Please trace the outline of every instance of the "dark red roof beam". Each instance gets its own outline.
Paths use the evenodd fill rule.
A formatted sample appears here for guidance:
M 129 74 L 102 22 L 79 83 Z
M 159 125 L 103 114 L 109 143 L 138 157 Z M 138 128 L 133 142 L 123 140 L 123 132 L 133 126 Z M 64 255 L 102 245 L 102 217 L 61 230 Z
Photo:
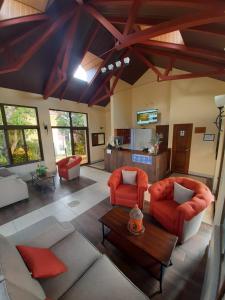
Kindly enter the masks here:
M 175 19 L 168 21 L 164 22 L 149 28 L 142 31 L 131 34 L 126 37 L 123 37 L 121 44 L 120 44 L 115 47 L 119 50 L 134 44 L 142 42 L 154 37 L 171 32 L 178 30 L 183 30 L 192 27 L 205 24 L 220 22 L 225 21 L 225 15 L 223 10 L 212 10 L 206 12 L 179 17 Z
M 168 6 L 177 7 L 182 7 L 200 9 L 206 9 L 218 7 L 220 8 L 224 8 L 225 6 L 224 2 L 220 0 L 212 0 L 214 1 L 206 0 L 143 0 L 143 3 L 148 3 L 155 6 L 165 6 L 170 7 Z M 102 4 L 110 6 L 114 5 L 123 4 L 128 2 L 130 1 L 124 0 L 92 0 L 91 2 L 93 5 Z
M 0 68 L 0 74 L 4 74 L 17 71 L 22 68 L 25 63 L 32 57 L 49 38 L 52 34 L 56 32 L 63 24 L 71 18 L 73 12 L 68 12 L 68 11 L 65 13 L 55 21 L 48 24 L 48 28 L 42 33 L 40 37 L 38 37 L 36 41 L 30 46 L 28 48 L 24 53 L 17 58 L 13 57 L 11 57 L 11 61 L 8 66 L 7 66 Z
M 146 65 L 160 78 L 164 77 L 163 76 L 163 75 L 148 59 L 139 51 L 143 51 L 141 50 L 143 49 L 131 48 L 136 57 L 138 58 Z
M 44 91 L 44 99 L 46 99 L 50 96 L 56 91 L 57 91 L 60 86 L 67 80 L 67 72 L 72 51 L 73 43 L 78 24 L 78 23 L 80 16 L 80 7 L 79 5 L 73 17 L 69 26 L 69 28 L 64 37 L 62 45 L 59 51 L 53 68 L 48 81 L 46 87 Z M 56 70 L 60 69 L 61 76 L 58 76 Z
M 163 49 L 174 50 L 181 53 L 181 54 L 188 55 L 199 55 L 200 57 L 204 57 L 208 59 L 214 59 L 222 61 L 222 60 L 225 61 L 225 53 L 221 51 L 210 50 L 198 48 L 188 47 L 187 46 L 173 43 L 163 42 L 151 40 L 140 43 L 142 44 L 159 48 L 163 50 Z
M 35 33 L 35 32 L 39 30 L 43 27 L 43 31 L 45 31 L 45 27 L 47 30 L 47 25 L 49 25 L 49 23 L 45 22 L 42 23 L 36 26 L 32 29 L 18 36 L 15 36 L 9 40 L 1 44 L 0 51 L 0 53 L 4 51 L 8 51 L 9 48 L 16 45 Z
M 121 41 L 122 39 L 122 35 L 118 29 L 113 25 L 101 14 L 93 7 L 89 5 L 86 4 L 82 6 L 85 10 L 87 12 L 94 18 L 105 28 L 118 40 Z
M 123 32 L 123 36 L 124 34 L 125 36 L 129 34 L 131 29 L 135 22 L 136 17 L 138 13 L 138 11 L 140 7 L 143 0 L 133 0 L 131 7 L 128 14 L 128 18 Z
M 168 76 L 171 71 L 172 71 L 173 67 L 173 65 L 176 59 L 175 58 L 171 58 L 167 67 L 165 70 L 164 74 L 162 75 L 164 76 Z
M 166 76 L 163 76 L 163 78 L 158 80 L 159 82 L 162 81 L 180 80 L 185 79 L 199 78 L 204 77 L 208 77 L 217 75 L 221 75 L 225 74 L 225 69 L 219 69 L 217 70 L 205 72 L 194 73 L 182 74 Z
M 99 30 L 100 24 L 98 24 L 91 33 L 91 37 L 89 38 L 88 36 L 88 40 L 85 46 L 82 54 L 80 58 L 78 63 L 76 65 L 74 69 L 75 71 L 84 58 L 88 50 L 92 44 L 95 39 L 97 34 Z M 60 100 L 62 100 L 65 94 L 67 88 L 72 78 L 68 79 L 60 95 Z
M 11 26 L 16 25 L 32 22 L 37 22 L 49 20 L 49 16 L 48 16 L 45 14 L 36 14 L 34 15 L 24 16 L 22 17 L 10 19 L 0 21 L 0 29 L 2 28 Z
M 113 95 L 115 89 L 119 79 L 120 79 L 121 76 L 123 72 L 125 66 L 123 60 L 128 54 L 130 50 L 131 49 L 126 49 L 126 50 L 123 54 L 120 60 L 121 60 L 122 65 L 121 67 L 116 74 L 116 76 L 113 82 L 110 92 L 111 95 Z
M 106 66 L 109 61 L 115 52 L 115 49 L 113 49 L 113 50 L 109 52 L 105 59 L 106 60 L 103 60 L 101 64 L 95 74 L 91 81 L 89 82 L 88 86 L 83 92 L 80 97 L 79 103 L 84 98 L 87 93 L 89 89 L 95 81 L 99 74 L 100 74 L 101 70 L 102 67 Z
M 88 105 L 91 106 L 95 104 L 95 100 L 96 98 L 102 90 L 105 87 L 106 83 L 110 81 L 115 72 L 111 71 L 113 72 L 111 72 L 104 78 L 102 82 L 97 89 L 95 93 L 92 97 L 92 99 L 93 100 L 89 101 Z
M 109 93 L 105 95 L 104 95 L 99 98 L 95 100 L 94 101 L 91 105 L 90 103 L 89 106 L 96 105 L 103 101 L 111 96 L 111 94 Z
M 202 65 L 207 67 L 211 67 L 217 69 L 222 66 L 221 65 L 221 64 L 205 60 L 198 58 L 188 56 L 177 53 L 175 53 L 169 52 L 165 50 L 161 50 L 150 48 L 144 48 L 138 47 L 142 52 L 148 54 L 153 55 L 166 57 L 170 59 L 173 58 L 177 60 L 182 60 L 187 61 L 191 63 Z

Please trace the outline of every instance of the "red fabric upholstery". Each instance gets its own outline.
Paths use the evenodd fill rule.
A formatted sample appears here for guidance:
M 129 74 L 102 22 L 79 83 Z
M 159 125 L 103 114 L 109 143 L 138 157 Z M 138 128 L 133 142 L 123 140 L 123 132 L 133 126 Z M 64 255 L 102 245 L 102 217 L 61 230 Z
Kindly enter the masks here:
M 214 202 L 214 197 L 208 187 L 204 184 L 198 181 L 189 178 L 181 177 L 171 177 L 157 182 L 148 188 L 151 195 L 150 206 L 150 214 L 166 229 L 171 233 L 177 235 L 181 241 L 182 238 L 184 221 L 188 221 L 190 220 L 204 210 L 213 200 Z M 174 181 L 185 187 L 194 191 L 195 191 L 193 198 L 182 204 L 179 204 L 174 201 Z
M 18 245 L 17 248 L 21 255 L 29 270 L 34 278 L 47 278 L 56 276 L 67 271 L 67 268 L 61 260 L 59 260 L 51 250 L 47 248 L 38 248 L 20 245 Z
M 64 179 L 69 180 L 69 176 L 68 171 L 72 168 L 77 167 L 75 166 L 79 165 L 82 160 L 83 159 L 79 156 L 69 156 L 57 162 L 59 177 L 62 178 L 66 178 Z M 74 162 L 68 164 L 68 163 L 71 157 L 74 161 Z
M 138 205 L 141 210 L 143 207 L 144 196 L 144 192 L 147 190 L 148 184 L 148 177 L 146 173 L 142 170 L 138 168 L 134 167 L 125 166 L 118 169 L 114 171 L 110 177 L 108 182 L 108 186 L 110 187 L 111 204 L 114 205 L 120 205 L 128 207 L 132 207 L 136 204 Z M 135 171 L 137 171 L 137 185 L 133 185 L 123 184 L 122 181 L 122 170 Z

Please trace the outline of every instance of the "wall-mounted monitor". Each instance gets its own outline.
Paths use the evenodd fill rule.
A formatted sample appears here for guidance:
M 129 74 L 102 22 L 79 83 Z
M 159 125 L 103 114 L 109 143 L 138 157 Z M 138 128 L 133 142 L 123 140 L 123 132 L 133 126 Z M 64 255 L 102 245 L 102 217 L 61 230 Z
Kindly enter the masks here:
M 137 124 L 140 125 L 145 125 L 153 123 L 157 123 L 158 121 L 158 116 L 159 114 L 158 109 L 148 109 L 150 110 L 141 111 L 137 112 Z

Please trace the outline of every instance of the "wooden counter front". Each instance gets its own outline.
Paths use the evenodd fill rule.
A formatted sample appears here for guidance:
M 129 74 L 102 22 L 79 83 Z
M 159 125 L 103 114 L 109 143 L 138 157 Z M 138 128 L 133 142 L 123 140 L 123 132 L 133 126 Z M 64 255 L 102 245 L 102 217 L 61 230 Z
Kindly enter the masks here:
M 160 180 L 166 177 L 170 172 L 170 149 L 161 153 L 157 155 L 152 155 L 148 153 L 141 151 L 129 150 L 125 149 L 121 150 L 113 149 L 109 151 L 105 150 L 105 155 L 104 160 L 105 166 L 105 170 L 112 173 L 116 169 L 123 166 L 134 166 L 142 169 L 148 174 L 149 180 L 152 183 Z M 150 164 L 139 162 L 133 162 L 133 154 L 136 154 L 151 157 L 148 159 L 152 162 Z

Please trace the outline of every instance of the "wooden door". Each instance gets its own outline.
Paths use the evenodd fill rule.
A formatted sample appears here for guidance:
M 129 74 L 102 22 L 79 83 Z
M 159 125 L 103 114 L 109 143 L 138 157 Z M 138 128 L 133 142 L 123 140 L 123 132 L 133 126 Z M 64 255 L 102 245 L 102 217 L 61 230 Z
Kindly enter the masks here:
M 156 133 L 160 135 L 159 154 L 160 153 L 166 151 L 168 148 L 168 139 L 169 129 L 169 125 L 157 125 L 156 128 Z
M 193 124 L 175 124 L 174 127 L 173 132 L 173 136 L 172 157 L 172 172 L 185 173 L 187 174 L 189 169 L 190 154 L 191 146 L 192 134 Z

